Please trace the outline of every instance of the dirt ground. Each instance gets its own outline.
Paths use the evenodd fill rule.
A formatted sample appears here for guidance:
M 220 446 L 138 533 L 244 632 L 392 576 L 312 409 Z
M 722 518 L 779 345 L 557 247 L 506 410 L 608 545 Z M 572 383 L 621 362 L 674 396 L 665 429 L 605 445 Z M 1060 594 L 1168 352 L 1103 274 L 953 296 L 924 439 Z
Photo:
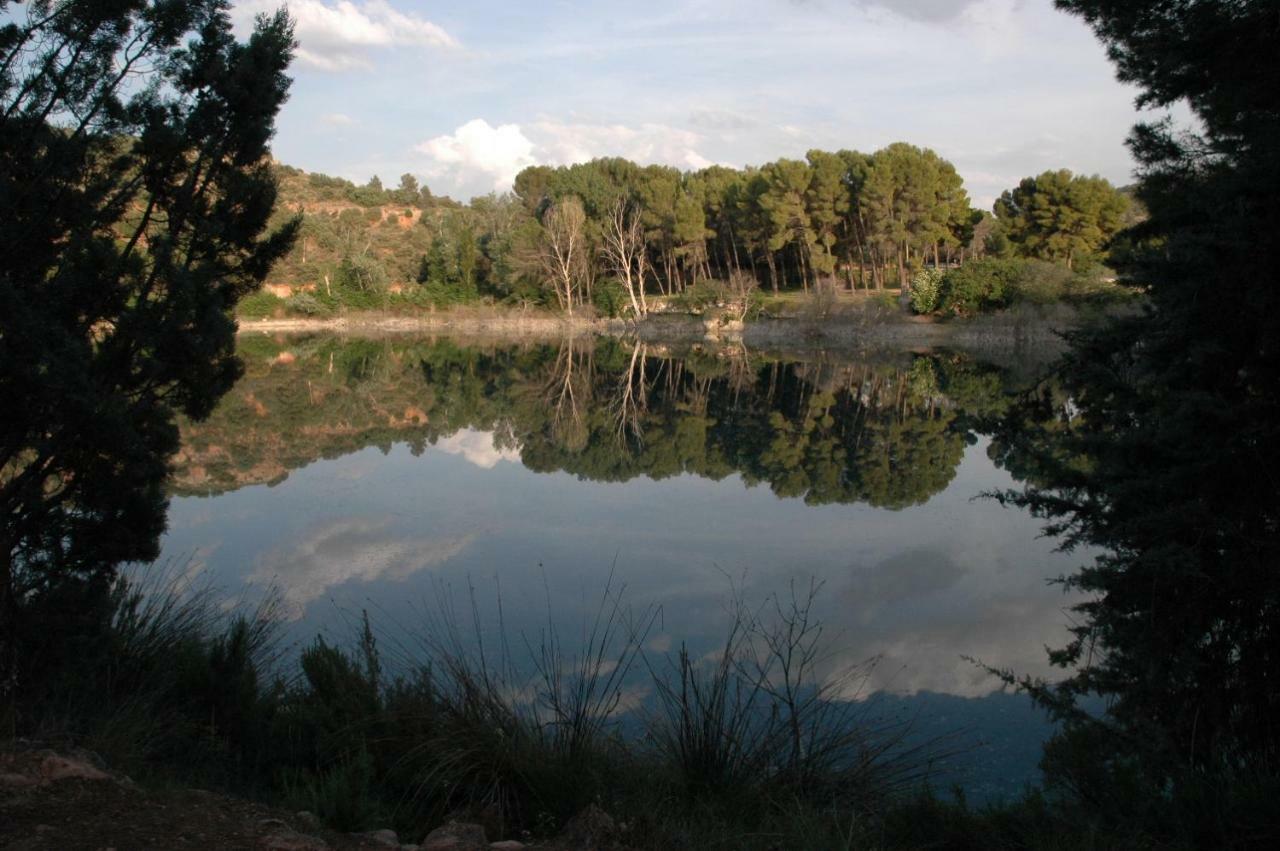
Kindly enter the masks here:
M 332 833 L 306 818 L 226 796 L 193 789 L 146 790 L 95 765 L 91 759 L 35 750 L 0 754 L 0 848 L 18 851 L 90 851 L 146 849 L 253 849 L 257 851 L 389 851 L 403 846 L 367 837 Z
M 89 752 L 61 753 L 37 747 L 0 745 L 0 849 L 19 851 L 132 851 L 146 849 L 216 849 L 224 851 L 518 851 L 627 851 L 610 816 L 590 806 L 572 820 L 553 842 L 528 846 L 514 841 L 489 842 L 481 825 L 451 821 L 425 836 L 399 837 L 389 830 L 350 835 L 327 830 L 309 813 L 291 813 L 225 795 L 194 789 L 145 789 L 106 768 Z

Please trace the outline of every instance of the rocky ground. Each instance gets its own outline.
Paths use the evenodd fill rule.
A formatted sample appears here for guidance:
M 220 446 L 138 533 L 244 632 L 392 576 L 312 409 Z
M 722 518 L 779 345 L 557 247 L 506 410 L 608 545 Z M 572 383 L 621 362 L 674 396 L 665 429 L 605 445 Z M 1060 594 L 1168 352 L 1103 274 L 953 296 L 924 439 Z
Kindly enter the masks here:
M 0 751 L 0 848 L 16 851 L 132 851 L 138 849 L 237 849 L 257 851 L 484 851 L 488 849 L 541 849 L 545 851 L 622 851 L 612 819 L 593 807 L 574 819 L 554 843 L 527 846 L 519 842 L 489 842 L 481 825 L 452 821 L 422 837 L 399 837 L 390 829 L 350 835 L 327 830 L 309 812 L 290 813 L 220 794 L 194 789 L 142 789 L 128 778 L 109 771 L 91 753 L 60 753 L 36 747 Z

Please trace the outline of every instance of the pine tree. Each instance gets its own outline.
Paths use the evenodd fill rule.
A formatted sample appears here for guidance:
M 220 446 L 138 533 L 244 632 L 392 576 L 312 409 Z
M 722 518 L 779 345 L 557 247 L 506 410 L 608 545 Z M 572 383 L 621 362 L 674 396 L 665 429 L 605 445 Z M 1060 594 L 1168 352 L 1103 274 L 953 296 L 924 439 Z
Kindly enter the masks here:
M 0 420 L 0 614 L 3 618 L 0 690 L 13 693 L 16 621 L 23 598 L 73 577 L 104 582 L 120 561 L 154 559 L 165 520 L 167 463 L 178 444 L 175 415 L 203 417 L 240 374 L 230 309 L 257 286 L 294 240 L 296 221 L 271 235 L 264 232 L 277 195 L 266 146 L 290 83 L 285 71 L 293 51 L 292 24 L 284 13 L 260 19 L 247 43 L 234 40 L 225 0 L 94 2 L 29 3 L 25 18 L 0 26 L 0 394 L 6 409 Z
M 1129 141 L 1142 170 L 1138 194 L 1151 216 L 1131 234 L 1137 245 L 1126 274 L 1149 288 L 1149 310 L 1075 336 L 1062 375 L 1071 404 L 1040 405 L 1048 423 L 1038 430 L 1011 423 L 1005 438 L 1041 483 L 1014 498 L 1045 516 L 1068 543 L 1100 548 L 1103 554 L 1068 580 L 1088 595 L 1073 642 L 1052 655 L 1070 676 L 1054 688 L 1033 684 L 1039 694 L 1074 721 L 1070 731 L 1104 742 L 1111 760 L 1134 758 L 1160 795 L 1200 777 L 1240 771 L 1272 772 L 1280 762 L 1280 491 L 1280 295 L 1273 283 L 1280 263 L 1280 62 L 1273 47 L 1280 36 L 1280 11 L 1273 2 L 1062 0 L 1057 5 L 1085 17 L 1106 44 L 1123 80 L 1141 86 L 1140 105 L 1161 107 L 1186 99 L 1202 125 L 1199 136 L 1175 133 L 1167 123 L 1137 126 Z M 1098 720 L 1076 710 L 1079 697 L 1096 694 L 1108 699 L 1108 714 Z

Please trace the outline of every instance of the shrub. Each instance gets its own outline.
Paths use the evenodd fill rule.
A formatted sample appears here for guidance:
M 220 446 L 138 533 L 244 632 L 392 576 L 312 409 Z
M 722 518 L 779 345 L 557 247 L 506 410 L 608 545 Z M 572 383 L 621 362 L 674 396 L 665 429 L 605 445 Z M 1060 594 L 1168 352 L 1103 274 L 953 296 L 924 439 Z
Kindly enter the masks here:
M 270 727 L 275 707 L 269 672 L 274 660 L 278 597 L 270 597 L 254 612 L 221 612 L 218 598 L 207 589 L 189 589 L 181 572 L 152 568 L 143 573 L 116 579 L 112 586 L 72 581 L 62 582 L 24 601 L 19 620 L 20 650 L 27 665 L 20 714 L 31 726 L 18 729 L 22 735 L 65 737 L 84 743 L 121 769 L 144 775 L 177 764 L 190 776 L 217 783 L 250 782 L 269 765 Z
M 630 310 L 630 301 L 623 285 L 616 278 L 605 278 L 596 282 L 592 292 L 592 302 L 598 311 L 605 316 L 612 318 L 620 316 Z
M 1046 304 L 1064 300 L 1070 297 L 1077 288 L 1080 276 L 1063 265 L 1035 259 L 1022 260 L 1020 272 L 1016 280 L 1012 282 L 1007 292 L 1009 302 L 1027 302 L 1037 304 Z
M 950 271 L 943 276 L 939 300 L 940 308 L 957 313 L 973 313 L 1004 308 L 1018 303 L 1047 304 L 1058 302 L 1078 303 L 1116 301 L 1132 296 L 1135 291 L 1106 281 L 1107 270 L 1101 267 L 1088 267 L 1074 271 L 1061 264 L 1029 258 L 986 258 Z
M 755 276 L 742 270 L 736 270 L 731 272 L 728 279 L 724 284 L 725 300 L 734 314 L 740 319 L 755 319 L 761 311 L 761 299 L 759 283 Z
M 290 297 L 285 303 L 285 307 L 288 312 L 305 316 L 315 316 L 328 314 L 331 308 L 319 300 L 316 296 L 306 292 L 301 292 Z
M 260 291 L 247 296 L 241 300 L 237 306 L 237 315 L 248 318 L 265 318 L 277 315 L 284 308 L 285 302 L 269 292 Z
M 905 746 L 905 725 L 873 721 L 856 698 L 873 665 L 830 668 L 831 651 L 811 610 L 823 586 L 813 581 L 801 594 L 794 585 L 789 597 L 773 596 L 762 610 L 754 610 L 737 598 L 726 638 L 714 662 L 695 661 L 683 647 L 664 673 L 653 673 L 660 708 L 649 719 L 648 732 L 668 771 L 690 803 L 741 801 L 757 814 L 779 801 L 860 808 L 882 800 L 922 779 L 921 751 L 935 745 Z
M 926 314 L 934 312 L 939 307 L 941 292 L 941 287 L 944 274 L 941 270 L 934 268 L 925 268 L 916 273 L 911 283 L 911 290 L 910 297 L 913 310 L 919 314 Z
M 699 281 L 671 299 L 672 307 L 700 315 L 711 307 L 725 308 L 727 317 L 733 319 L 753 318 L 759 315 L 764 308 L 765 300 L 760 294 L 758 282 L 754 276 L 742 271 L 731 272 L 728 280 L 710 279 Z
M 775 836 L 768 842 L 737 847 L 829 847 L 829 828 L 875 811 L 927 764 L 902 739 L 902 726 L 872 724 L 863 703 L 846 699 L 858 689 L 858 669 L 831 672 L 821 626 L 810 614 L 819 586 L 756 610 L 738 602 L 722 655 L 713 663 L 685 652 L 651 668 L 642 651 L 657 610 L 632 611 L 607 585 L 596 613 L 565 642 L 553 621 L 521 642 L 485 643 L 477 612 L 472 636 L 442 596 L 438 616 L 426 612 L 416 645 L 399 643 L 397 665 L 410 673 L 388 682 L 368 619 L 350 651 L 318 640 L 303 650 L 291 680 L 274 678 L 273 604 L 243 618 L 222 613 L 212 593 L 181 594 L 181 584 L 153 586 L 145 593 L 124 582 L 105 595 L 68 585 L 30 611 L 24 649 L 34 660 L 22 717 L 66 720 L 64 729 L 95 748 L 112 741 L 105 755 L 120 769 L 161 765 L 165 779 L 210 782 L 313 811 L 334 827 L 352 831 L 387 826 L 420 834 L 453 812 L 481 817 L 502 836 L 525 829 L 550 834 L 590 802 L 635 825 L 636 847 L 702 847 L 727 831 Z M 659 694 L 646 739 L 619 718 L 636 681 L 633 673 Z
M 811 321 L 821 321 L 829 318 L 835 309 L 837 302 L 837 296 L 834 286 L 828 285 L 815 285 L 802 302 L 799 312 L 802 317 Z
M 682 292 L 670 299 L 671 304 L 675 307 L 694 313 L 700 313 L 706 309 L 722 302 L 723 298 L 723 293 L 720 286 L 715 281 L 705 280 L 685 288 Z
M 380 294 L 387 288 L 388 277 L 383 265 L 373 258 L 366 255 L 347 256 L 340 263 L 335 282 L 339 289 L 351 293 Z
M 1008 305 L 1011 291 L 1016 287 L 1026 261 L 1011 259 L 988 258 L 968 263 L 945 273 L 940 286 L 939 302 L 942 309 L 958 313 L 971 313 L 1000 308 Z

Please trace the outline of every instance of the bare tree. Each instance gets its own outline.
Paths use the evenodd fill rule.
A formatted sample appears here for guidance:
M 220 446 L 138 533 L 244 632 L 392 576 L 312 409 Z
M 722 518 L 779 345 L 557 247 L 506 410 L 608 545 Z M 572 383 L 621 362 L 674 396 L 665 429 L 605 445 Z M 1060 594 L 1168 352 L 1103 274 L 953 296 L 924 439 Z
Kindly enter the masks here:
M 753 296 L 759 288 L 759 284 L 754 275 L 740 270 L 735 270 L 730 273 L 724 288 L 724 300 L 726 304 L 727 314 L 736 321 L 743 321 L 750 310 Z
M 604 228 L 602 253 L 611 269 L 619 276 L 627 290 L 633 310 L 638 318 L 648 312 L 644 288 L 648 262 L 645 237 L 640 207 L 620 198 L 613 208 Z
M 590 351 L 579 352 L 579 338 L 568 337 L 562 342 L 554 362 L 550 367 L 543 391 L 543 402 L 551 412 L 552 437 L 574 452 L 582 449 L 589 436 L 589 430 L 582 413 L 589 407 L 594 379 L 594 362 Z
M 647 346 L 638 340 L 634 342 L 633 351 L 628 368 L 620 377 L 612 408 L 617 437 L 620 442 L 630 433 L 638 445 L 643 444 L 643 417 L 647 411 L 648 393 L 648 382 L 646 376 Z
M 560 307 L 571 315 L 588 261 L 584 229 L 586 218 L 581 201 L 572 195 L 557 202 L 547 210 L 543 218 L 543 237 L 538 257 L 542 270 L 554 289 Z

